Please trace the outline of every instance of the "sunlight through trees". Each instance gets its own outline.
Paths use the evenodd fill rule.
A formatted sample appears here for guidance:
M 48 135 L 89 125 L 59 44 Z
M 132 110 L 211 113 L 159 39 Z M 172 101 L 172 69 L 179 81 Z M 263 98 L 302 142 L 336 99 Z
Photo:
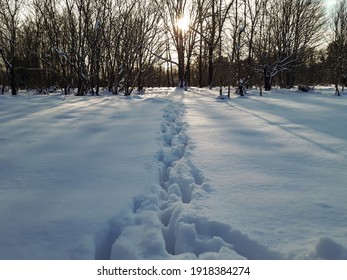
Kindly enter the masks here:
M 273 85 L 290 88 L 298 84 L 332 83 L 346 85 L 344 70 L 338 64 L 346 59 L 341 23 L 344 17 L 341 6 L 346 0 L 339 0 L 329 17 L 322 0 L 157 0 L 153 1 L 147 0 L 48 0 L 0 0 L 0 83 L 3 94 L 7 89 L 16 95 L 17 89 L 32 88 L 45 92 L 52 86 L 61 88 L 66 94 L 73 93 L 77 95 L 98 94 L 101 87 L 106 88 L 112 93 L 130 95 L 135 89 L 140 91 L 149 86 L 236 86 L 238 80 L 243 79 L 246 86 L 260 86 L 269 91 Z M 340 69 L 338 73 L 327 69 Z M 319 75 L 325 71 L 328 75 Z

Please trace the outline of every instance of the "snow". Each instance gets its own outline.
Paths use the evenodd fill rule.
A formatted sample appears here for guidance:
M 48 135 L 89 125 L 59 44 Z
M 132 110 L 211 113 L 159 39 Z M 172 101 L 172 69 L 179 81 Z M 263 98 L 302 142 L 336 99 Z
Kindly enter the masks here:
M 312 93 L 301 93 L 297 91 L 275 90 L 262 97 L 254 89 L 245 97 L 234 96 L 230 99 L 217 99 L 218 91 L 194 88 L 184 92 L 177 89 L 147 89 L 145 95 L 85 97 L 68 96 L 65 100 L 61 94 L 43 96 L 22 93 L 18 96 L 0 95 L 0 224 L 0 259 L 234 259 L 347 259 L 347 207 L 346 170 L 347 165 L 346 96 L 335 97 L 333 88 L 318 88 Z

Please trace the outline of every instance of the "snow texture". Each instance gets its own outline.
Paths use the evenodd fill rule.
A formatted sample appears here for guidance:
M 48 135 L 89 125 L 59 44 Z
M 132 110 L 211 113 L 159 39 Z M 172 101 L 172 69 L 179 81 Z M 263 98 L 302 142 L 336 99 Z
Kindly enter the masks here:
M 216 98 L 217 92 L 201 88 L 184 91 L 168 89 L 148 89 L 145 95 L 88 97 L 68 97 L 64 102 L 61 95 L 45 96 L 0 96 L 1 124 L 0 182 L 1 204 L 0 259 L 331 259 L 347 259 L 346 197 L 347 134 L 344 128 L 347 118 L 345 96 L 335 98 L 333 89 L 323 88 L 309 94 L 303 94 L 296 91 L 274 91 L 260 98 L 258 91 L 250 91 L 246 97 Z

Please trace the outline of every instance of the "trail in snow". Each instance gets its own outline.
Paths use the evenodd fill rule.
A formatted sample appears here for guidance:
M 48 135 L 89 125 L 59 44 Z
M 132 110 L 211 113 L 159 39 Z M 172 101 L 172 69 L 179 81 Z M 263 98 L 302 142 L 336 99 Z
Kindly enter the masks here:
M 179 103 L 172 103 L 166 109 L 162 130 L 164 147 L 170 151 L 160 151 L 158 161 L 162 167 L 160 174 L 160 184 L 166 194 L 161 202 L 160 207 L 161 211 L 160 216 L 163 223 L 163 231 L 167 252 L 172 255 L 176 255 L 186 253 L 192 253 L 197 257 L 237 258 L 262 259 L 270 258 L 272 259 L 281 257 L 276 253 L 270 252 L 264 247 L 251 240 L 245 235 L 238 231 L 233 231 L 229 225 L 224 224 L 214 221 L 210 221 L 196 214 L 200 203 L 209 198 L 207 194 L 215 188 L 209 181 L 189 159 L 193 146 L 186 133 L 187 123 L 182 122 L 185 110 L 183 105 Z M 186 208 L 182 204 L 187 203 Z
M 249 238 L 238 230 L 233 230 L 229 225 L 207 219 L 204 215 L 199 215 L 199 210 L 204 202 L 215 187 L 189 159 L 194 146 L 186 132 L 188 125 L 184 120 L 185 106 L 180 102 L 168 101 L 168 105 L 164 109 L 160 135 L 162 146 L 156 157 L 158 165 L 158 186 L 154 186 L 152 193 L 138 196 L 133 199 L 133 208 L 125 213 L 121 213 L 109 221 L 108 226 L 98 232 L 96 236 L 96 259 L 197 259 L 279 259 L 284 258 L 280 254 L 269 250 L 264 246 Z M 139 232 L 143 233 L 142 237 Z

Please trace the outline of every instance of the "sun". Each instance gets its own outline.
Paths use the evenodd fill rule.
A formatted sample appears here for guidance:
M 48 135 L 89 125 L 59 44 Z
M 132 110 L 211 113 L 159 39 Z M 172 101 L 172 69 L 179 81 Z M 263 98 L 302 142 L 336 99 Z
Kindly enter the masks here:
M 177 24 L 178 28 L 182 30 L 183 31 L 188 31 L 190 22 L 189 18 L 188 18 L 184 16 L 184 17 L 179 18 L 177 22 Z

